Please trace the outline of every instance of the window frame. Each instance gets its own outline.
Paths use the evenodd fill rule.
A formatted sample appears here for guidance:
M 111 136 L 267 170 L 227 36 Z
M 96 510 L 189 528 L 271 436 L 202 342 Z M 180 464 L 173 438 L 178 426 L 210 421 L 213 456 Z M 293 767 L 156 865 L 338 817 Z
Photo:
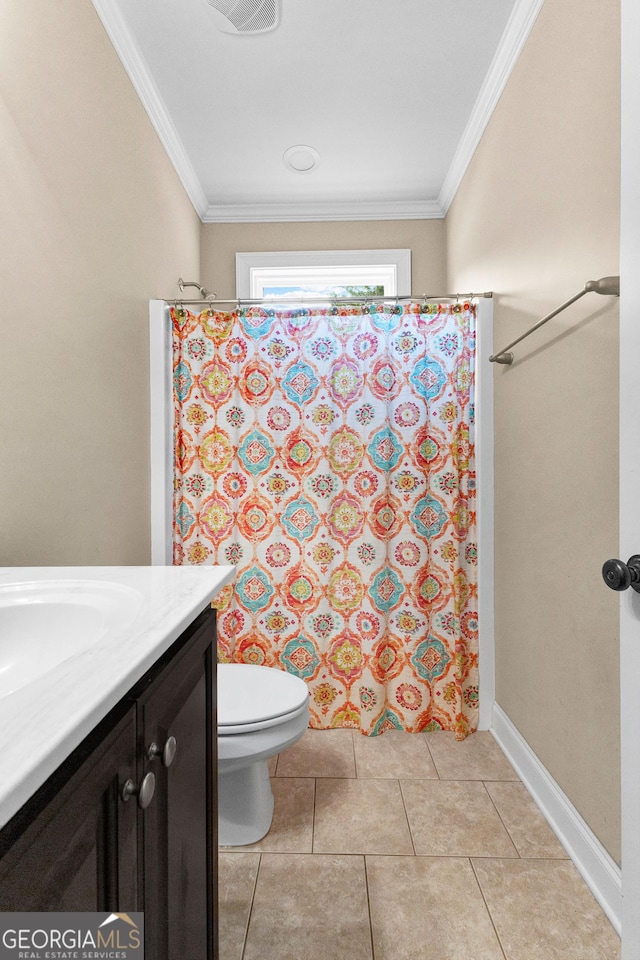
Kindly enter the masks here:
M 366 250 L 296 251 L 250 252 L 236 253 L 236 295 L 238 299 L 264 299 L 264 286 L 283 286 L 307 283 L 356 286 L 363 285 L 383 285 L 385 296 L 411 296 L 411 249 L 373 249 Z

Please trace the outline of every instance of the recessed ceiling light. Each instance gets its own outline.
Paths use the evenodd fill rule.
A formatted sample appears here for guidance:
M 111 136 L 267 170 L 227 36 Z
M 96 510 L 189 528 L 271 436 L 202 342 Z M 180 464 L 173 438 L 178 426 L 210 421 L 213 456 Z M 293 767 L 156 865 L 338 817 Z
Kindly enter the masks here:
M 299 144 L 291 147 L 286 150 L 283 156 L 283 161 L 286 167 L 294 172 L 302 174 L 307 174 L 313 171 L 317 167 L 320 158 L 317 150 L 307 145 Z

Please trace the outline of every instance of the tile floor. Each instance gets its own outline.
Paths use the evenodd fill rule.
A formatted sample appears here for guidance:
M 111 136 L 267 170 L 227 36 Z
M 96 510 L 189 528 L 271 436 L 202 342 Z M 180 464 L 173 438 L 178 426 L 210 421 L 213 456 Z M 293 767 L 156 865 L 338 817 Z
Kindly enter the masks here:
M 395 730 L 373 739 L 347 729 L 307 732 L 300 742 L 272 761 L 271 772 L 276 804 L 270 833 L 255 846 L 220 849 L 220 960 L 589 960 L 618 960 L 621 951 L 617 935 L 489 732 L 475 734 L 460 744 L 449 733 L 406 734 Z

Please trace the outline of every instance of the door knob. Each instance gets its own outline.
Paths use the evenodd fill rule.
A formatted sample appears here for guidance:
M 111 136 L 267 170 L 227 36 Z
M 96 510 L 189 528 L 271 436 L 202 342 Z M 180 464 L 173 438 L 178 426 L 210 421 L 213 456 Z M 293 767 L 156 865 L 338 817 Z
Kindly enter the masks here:
M 142 810 L 149 806 L 153 797 L 155 790 L 155 777 L 153 773 L 148 773 L 142 780 L 139 787 L 136 787 L 135 783 L 132 779 L 128 779 L 125 783 L 123 787 L 121 796 L 124 801 L 128 801 L 133 796 L 138 796 L 138 805 Z
M 161 757 L 162 763 L 165 767 L 169 767 L 172 763 L 175 757 L 177 749 L 177 742 L 174 736 L 170 736 L 162 748 L 156 742 L 151 743 L 147 751 L 147 756 L 150 761 L 157 757 Z
M 626 564 L 620 560 L 616 559 L 607 560 L 602 567 L 602 575 L 605 582 L 612 590 L 618 591 L 622 591 L 631 586 L 634 591 L 640 593 L 640 555 L 632 555 Z

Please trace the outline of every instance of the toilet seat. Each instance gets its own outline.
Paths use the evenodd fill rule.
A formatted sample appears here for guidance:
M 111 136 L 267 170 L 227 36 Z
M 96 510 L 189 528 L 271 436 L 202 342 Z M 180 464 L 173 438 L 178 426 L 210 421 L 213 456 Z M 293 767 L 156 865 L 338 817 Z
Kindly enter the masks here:
M 218 736 L 247 733 L 271 727 L 299 716 L 308 709 L 308 690 L 304 681 L 294 675 L 275 668 L 243 664 L 218 664 L 218 722 Z
M 305 701 L 296 711 L 288 713 L 266 720 L 260 721 L 253 723 L 218 725 L 218 736 L 222 736 L 236 734 L 245 734 L 266 729 L 294 719 L 308 711 L 308 706 Z

